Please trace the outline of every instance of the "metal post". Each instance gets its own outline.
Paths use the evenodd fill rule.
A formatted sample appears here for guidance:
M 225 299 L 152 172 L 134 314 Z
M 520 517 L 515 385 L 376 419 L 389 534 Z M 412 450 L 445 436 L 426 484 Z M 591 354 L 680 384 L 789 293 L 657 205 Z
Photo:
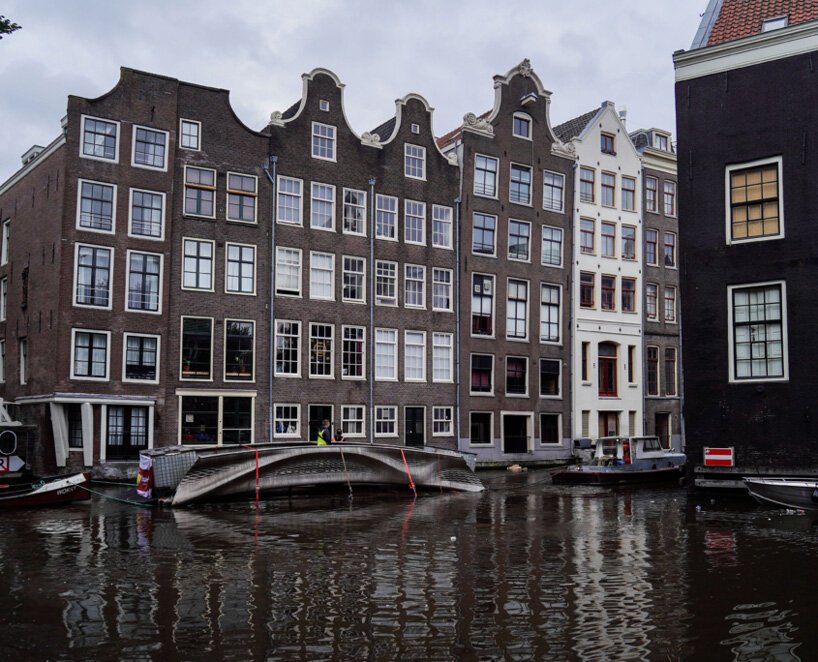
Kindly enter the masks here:
M 274 435 L 274 416 L 273 393 L 274 364 L 275 346 L 275 317 L 274 310 L 275 296 L 276 244 L 275 240 L 276 220 L 276 186 L 277 156 L 271 155 L 262 167 L 271 184 L 271 199 L 272 203 L 270 237 L 271 252 L 270 261 L 270 286 L 268 350 L 268 417 L 269 439 L 272 443 Z

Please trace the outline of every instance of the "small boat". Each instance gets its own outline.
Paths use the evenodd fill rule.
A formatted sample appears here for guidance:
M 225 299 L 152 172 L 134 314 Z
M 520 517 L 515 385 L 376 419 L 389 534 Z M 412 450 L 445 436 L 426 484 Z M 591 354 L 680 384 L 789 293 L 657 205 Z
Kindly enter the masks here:
M 66 475 L 43 478 L 21 484 L 0 484 L 0 509 L 22 507 L 45 506 L 90 499 L 90 493 L 87 488 L 90 480 L 90 475 L 83 472 L 71 475 Z
M 687 455 L 663 447 L 658 437 L 605 437 L 597 440 L 592 458 L 589 462 L 561 470 L 552 475 L 553 482 L 559 484 L 611 484 L 676 480 L 682 477 Z
M 796 478 L 765 478 L 745 477 L 743 481 L 751 496 L 763 504 L 801 510 L 818 511 L 818 479 Z

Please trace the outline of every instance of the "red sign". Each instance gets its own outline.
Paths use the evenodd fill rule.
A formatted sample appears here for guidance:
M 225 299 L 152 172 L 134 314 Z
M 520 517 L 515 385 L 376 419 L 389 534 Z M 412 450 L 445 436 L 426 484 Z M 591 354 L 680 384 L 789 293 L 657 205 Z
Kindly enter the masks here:
M 730 467 L 734 466 L 734 447 L 718 448 L 704 447 L 704 466 L 719 466 Z

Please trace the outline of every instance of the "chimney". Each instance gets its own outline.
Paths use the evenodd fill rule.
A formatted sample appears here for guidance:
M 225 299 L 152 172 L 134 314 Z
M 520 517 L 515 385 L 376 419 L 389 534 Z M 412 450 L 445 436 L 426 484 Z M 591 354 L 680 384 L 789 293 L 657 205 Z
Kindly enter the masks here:
M 26 165 L 36 158 L 44 149 L 44 147 L 39 145 L 34 145 L 21 156 L 22 164 L 24 166 Z

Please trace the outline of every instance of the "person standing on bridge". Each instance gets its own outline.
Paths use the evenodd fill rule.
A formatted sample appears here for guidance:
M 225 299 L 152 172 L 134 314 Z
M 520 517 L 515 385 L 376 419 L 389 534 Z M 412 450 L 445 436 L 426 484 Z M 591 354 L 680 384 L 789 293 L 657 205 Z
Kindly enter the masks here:
M 317 440 L 317 445 L 320 446 L 329 445 L 327 444 L 333 443 L 331 427 L 330 422 L 327 418 L 322 421 L 322 426 L 318 433 Z

